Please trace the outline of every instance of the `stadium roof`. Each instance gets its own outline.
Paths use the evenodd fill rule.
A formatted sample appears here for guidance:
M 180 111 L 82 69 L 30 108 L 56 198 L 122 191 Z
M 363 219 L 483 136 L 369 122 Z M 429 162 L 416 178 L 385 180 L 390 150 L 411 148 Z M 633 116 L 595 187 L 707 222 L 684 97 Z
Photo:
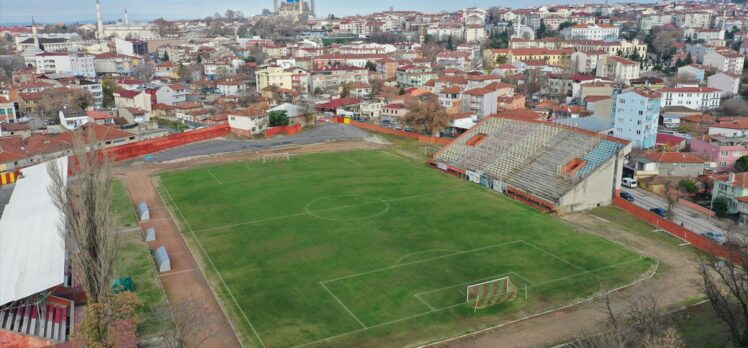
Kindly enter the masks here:
M 48 175 L 46 162 L 23 169 L 21 178 L 17 181 L 9 202 L 0 218 L 0 305 L 26 297 L 64 283 L 65 257 L 65 241 L 59 230 L 63 215 L 55 205 L 52 195 L 48 191 L 53 179 Z M 63 179 L 67 179 L 67 157 L 55 159 Z M 33 219 L 28 215 L 33 213 Z

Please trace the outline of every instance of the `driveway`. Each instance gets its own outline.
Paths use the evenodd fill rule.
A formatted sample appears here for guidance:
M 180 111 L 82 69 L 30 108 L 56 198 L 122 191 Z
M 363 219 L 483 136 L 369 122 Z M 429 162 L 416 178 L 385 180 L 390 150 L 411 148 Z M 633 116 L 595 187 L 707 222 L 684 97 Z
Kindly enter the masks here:
M 673 209 L 674 216 L 672 221 L 688 229 L 697 233 L 701 233 L 707 231 L 711 231 L 726 232 L 719 227 L 718 223 L 709 217 L 695 210 L 676 204 Z M 656 208 L 660 208 L 667 209 L 667 202 L 666 198 L 640 188 L 631 189 L 623 187 L 622 191 L 632 194 L 635 198 L 634 203 L 639 206 L 647 209 Z

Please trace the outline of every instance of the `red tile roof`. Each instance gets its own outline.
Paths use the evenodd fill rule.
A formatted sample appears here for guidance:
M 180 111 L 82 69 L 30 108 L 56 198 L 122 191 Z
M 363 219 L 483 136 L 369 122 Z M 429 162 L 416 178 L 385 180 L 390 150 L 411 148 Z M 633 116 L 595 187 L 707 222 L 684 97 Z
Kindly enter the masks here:
M 706 157 L 700 154 L 687 152 L 657 152 L 655 153 L 650 153 L 642 155 L 642 157 L 646 158 L 659 163 L 702 163 L 710 161 Z

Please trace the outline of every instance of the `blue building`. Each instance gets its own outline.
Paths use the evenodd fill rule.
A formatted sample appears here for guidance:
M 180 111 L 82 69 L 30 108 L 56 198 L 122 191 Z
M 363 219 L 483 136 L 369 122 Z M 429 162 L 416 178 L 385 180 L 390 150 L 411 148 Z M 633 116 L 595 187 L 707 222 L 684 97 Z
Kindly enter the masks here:
M 634 148 L 648 149 L 655 146 L 659 119 L 661 95 L 659 93 L 643 89 L 632 89 L 614 95 L 613 117 L 614 121 L 614 136 L 628 140 L 631 142 Z

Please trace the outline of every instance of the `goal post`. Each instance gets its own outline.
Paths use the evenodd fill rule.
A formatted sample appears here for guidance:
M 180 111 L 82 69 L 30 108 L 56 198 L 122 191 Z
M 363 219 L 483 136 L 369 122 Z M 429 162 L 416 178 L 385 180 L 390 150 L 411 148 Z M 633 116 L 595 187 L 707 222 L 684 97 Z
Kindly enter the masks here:
M 512 300 L 516 297 L 517 289 L 509 277 L 503 277 L 467 286 L 466 299 L 466 303 L 475 302 L 474 309 L 482 309 L 491 306 L 507 302 Z
M 263 163 L 282 161 L 290 161 L 290 157 L 289 153 L 285 152 L 287 153 L 281 153 L 269 154 L 263 155 L 262 160 L 263 158 Z
M 428 157 L 430 157 L 440 150 L 441 149 L 437 147 L 433 147 L 425 146 L 423 148 L 424 155 Z

